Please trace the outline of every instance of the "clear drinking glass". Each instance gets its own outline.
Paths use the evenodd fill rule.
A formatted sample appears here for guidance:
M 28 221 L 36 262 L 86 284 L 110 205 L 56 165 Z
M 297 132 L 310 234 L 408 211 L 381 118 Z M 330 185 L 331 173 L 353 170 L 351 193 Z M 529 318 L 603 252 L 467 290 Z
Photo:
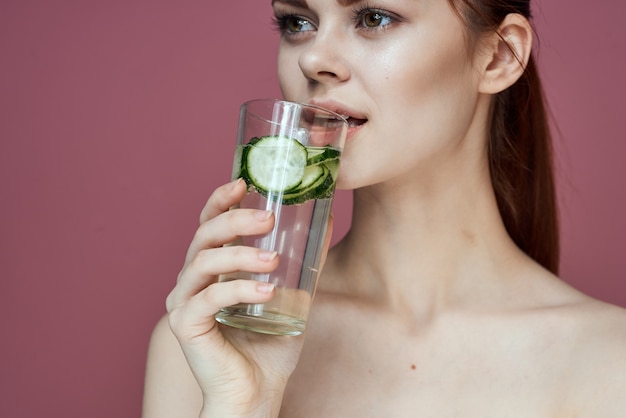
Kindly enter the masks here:
M 220 282 L 238 279 L 250 279 L 274 284 L 276 291 L 272 300 L 264 304 L 240 304 L 224 308 L 215 316 L 218 322 L 239 328 L 273 335 L 300 335 L 304 330 L 310 306 L 315 292 L 321 255 L 342 151 L 348 127 L 346 120 L 338 114 L 317 106 L 272 99 L 261 99 L 244 103 L 241 107 L 238 136 L 233 167 L 233 179 L 242 177 L 248 185 L 248 193 L 238 207 L 271 210 L 275 217 L 275 227 L 265 236 L 240 237 L 233 245 L 253 246 L 278 253 L 279 266 L 274 272 L 263 274 L 241 271 L 219 276 Z

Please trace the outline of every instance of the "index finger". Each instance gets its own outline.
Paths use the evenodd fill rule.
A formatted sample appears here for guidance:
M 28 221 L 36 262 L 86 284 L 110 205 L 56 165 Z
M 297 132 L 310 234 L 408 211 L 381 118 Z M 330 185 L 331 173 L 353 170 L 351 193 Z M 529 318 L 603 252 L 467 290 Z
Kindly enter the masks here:
M 217 188 L 211 195 L 201 212 L 199 220 L 201 224 L 215 217 L 221 213 L 226 212 L 231 207 L 242 200 L 247 191 L 245 182 L 240 178 Z

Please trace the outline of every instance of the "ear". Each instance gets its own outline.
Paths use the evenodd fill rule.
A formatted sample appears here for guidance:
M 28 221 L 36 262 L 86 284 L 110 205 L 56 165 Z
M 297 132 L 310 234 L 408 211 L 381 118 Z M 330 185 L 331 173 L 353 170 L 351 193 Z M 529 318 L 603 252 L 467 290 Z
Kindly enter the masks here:
M 519 14 L 509 14 L 504 19 L 497 32 L 487 38 L 481 51 L 484 57 L 483 75 L 479 88 L 481 93 L 495 94 L 504 90 L 516 82 L 523 73 L 530 58 L 533 38 L 531 25 L 526 18 Z

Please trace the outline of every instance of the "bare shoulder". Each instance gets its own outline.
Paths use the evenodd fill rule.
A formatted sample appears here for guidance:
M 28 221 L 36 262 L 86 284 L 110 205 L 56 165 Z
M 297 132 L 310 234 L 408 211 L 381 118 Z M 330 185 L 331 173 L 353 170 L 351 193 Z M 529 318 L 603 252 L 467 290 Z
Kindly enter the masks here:
M 571 317 L 575 324 L 572 342 L 570 378 L 568 383 L 571 403 L 575 405 L 578 416 L 587 417 L 623 417 L 626 410 L 626 355 L 626 310 L 622 308 L 590 298 L 585 298 L 582 302 L 571 307 L 572 315 Z
M 579 326 L 580 347 L 583 353 L 595 356 L 604 355 L 609 357 L 615 355 L 621 356 L 622 359 L 626 359 L 626 309 L 588 297 L 571 307 L 573 318 Z M 599 357 L 598 362 L 603 362 Z M 626 367 L 626 361 L 623 366 Z
M 181 348 L 169 327 L 167 316 L 163 316 L 155 326 L 150 342 L 147 359 L 142 418 L 174 417 L 197 417 L 202 406 L 202 395 L 185 359 Z

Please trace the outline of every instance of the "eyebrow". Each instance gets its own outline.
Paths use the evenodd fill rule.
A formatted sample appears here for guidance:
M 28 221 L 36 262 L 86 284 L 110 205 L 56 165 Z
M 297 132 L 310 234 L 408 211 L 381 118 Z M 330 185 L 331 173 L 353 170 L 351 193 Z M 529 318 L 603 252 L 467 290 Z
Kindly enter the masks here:
M 307 1 L 305 0 L 272 0 L 272 5 L 276 3 L 282 3 L 291 5 L 296 7 L 305 8 L 307 7 Z M 362 1 L 364 0 L 336 0 L 338 4 L 345 7 Z
M 272 0 L 272 6 L 276 3 L 282 3 L 291 5 L 297 7 L 306 8 L 307 6 L 306 0 Z

